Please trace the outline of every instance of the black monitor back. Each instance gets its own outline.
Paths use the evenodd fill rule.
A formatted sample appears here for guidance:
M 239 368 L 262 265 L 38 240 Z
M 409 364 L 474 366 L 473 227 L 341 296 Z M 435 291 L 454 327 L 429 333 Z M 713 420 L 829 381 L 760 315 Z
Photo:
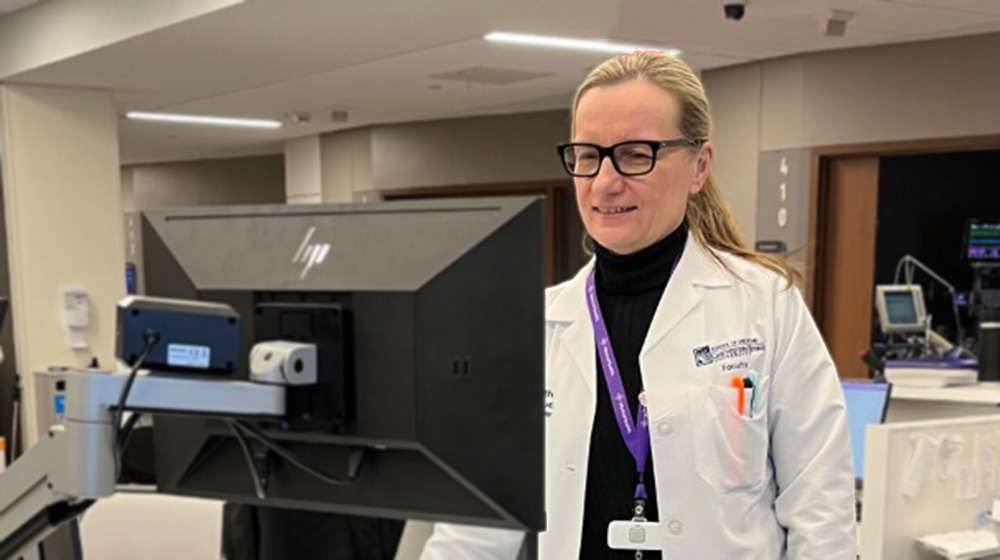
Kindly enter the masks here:
M 244 357 L 256 341 L 284 338 L 314 342 L 321 346 L 320 376 L 328 384 L 289 392 L 290 420 L 282 423 L 259 423 L 264 432 L 311 465 L 333 475 L 345 473 L 351 450 L 370 449 L 360 477 L 347 487 L 326 484 L 279 460 L 265 463 L 268 491 L 266 503 L 258 500 L 241 450 L 224 423 L 211 418 L 155 417 L 157 483 L 162 492 L 245 503 L 378 517 L 427 519 L 540 531 L 544 526 L 543 456 L 544 404 L 542 240 L 542 202 L 534 197 L 344 205 L 201 208 L 144 212 L 142 223 L 147 294 L 230 303 L 244 317 Z

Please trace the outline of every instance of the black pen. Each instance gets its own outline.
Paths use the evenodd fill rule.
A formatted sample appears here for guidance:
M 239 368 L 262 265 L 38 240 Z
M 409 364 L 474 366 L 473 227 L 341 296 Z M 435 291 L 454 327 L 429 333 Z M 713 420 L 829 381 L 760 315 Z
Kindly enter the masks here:
M 749 417 L 753 418 L 756 396 L 755 386 L 752 379 L 748 376 L 743 376 L 743 388 L 751 390 L 751 396 L 749 408 Z

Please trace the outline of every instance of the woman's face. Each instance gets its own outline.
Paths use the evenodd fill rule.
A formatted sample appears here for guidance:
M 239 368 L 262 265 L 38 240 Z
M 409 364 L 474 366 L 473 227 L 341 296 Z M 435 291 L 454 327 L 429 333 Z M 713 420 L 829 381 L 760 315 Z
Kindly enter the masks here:
M 589 234 L 599 244 L 617 254 L 630 254 L 649 246 L 665 237 L 679 226 L 684 218 L 688 196 L 701 190 L 708 175 L 712 153 L 712 146 L 706 142 L 698 155 L 685 148 L 661 149 L 652 172 L 637 176 L 621 176 L 609 159 L 604 159 L 596 177 L 574 177 L 579 214 Z M 591 143 L 606 147 L 629 140 L 663 141 L 684 138 L 679 129 L 679 107 L 674 95 L 648 81 L 640 79 L 590 90 L 580 100 L 576 110 L 574 142 Z

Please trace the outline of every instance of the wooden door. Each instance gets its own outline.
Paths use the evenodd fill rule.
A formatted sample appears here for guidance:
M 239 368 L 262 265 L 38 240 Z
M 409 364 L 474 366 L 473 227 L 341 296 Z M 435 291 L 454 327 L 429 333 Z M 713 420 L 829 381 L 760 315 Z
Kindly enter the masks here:
M 825 179 L 820 184 L 818 216 L 819 220 L 819 240 L 815 315 L 841 377 L 849 378 L 868 377 L 868 370 L 860 360 L 860 356 L 871 344 L 874 284 L 879 161 L 876 157 L 834 158 L 826 161 L 821 170 Z

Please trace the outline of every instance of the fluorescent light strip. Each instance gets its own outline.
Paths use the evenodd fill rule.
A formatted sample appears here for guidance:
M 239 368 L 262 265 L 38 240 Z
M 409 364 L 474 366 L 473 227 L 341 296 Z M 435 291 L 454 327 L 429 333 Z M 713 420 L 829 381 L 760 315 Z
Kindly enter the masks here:
M 191 124 L 267 129 L 275 129 L 283 127 L 281 121 L 250 119 L 245 119 L 187 115 L 160 113 L 134 112 L 127 112 L 126 117 L 132 120 L 139 120 Z
M 638 45 L 634 45 L 604 41 L 514 33 L 502 32 L 491 32 L 483 37 L 488 41 L 546 47 L 592 51 L 622 54 L 628 54 L 638 51 L 656 51 L 676 56 L 680 54 L 680 50 L 676 49 Z

